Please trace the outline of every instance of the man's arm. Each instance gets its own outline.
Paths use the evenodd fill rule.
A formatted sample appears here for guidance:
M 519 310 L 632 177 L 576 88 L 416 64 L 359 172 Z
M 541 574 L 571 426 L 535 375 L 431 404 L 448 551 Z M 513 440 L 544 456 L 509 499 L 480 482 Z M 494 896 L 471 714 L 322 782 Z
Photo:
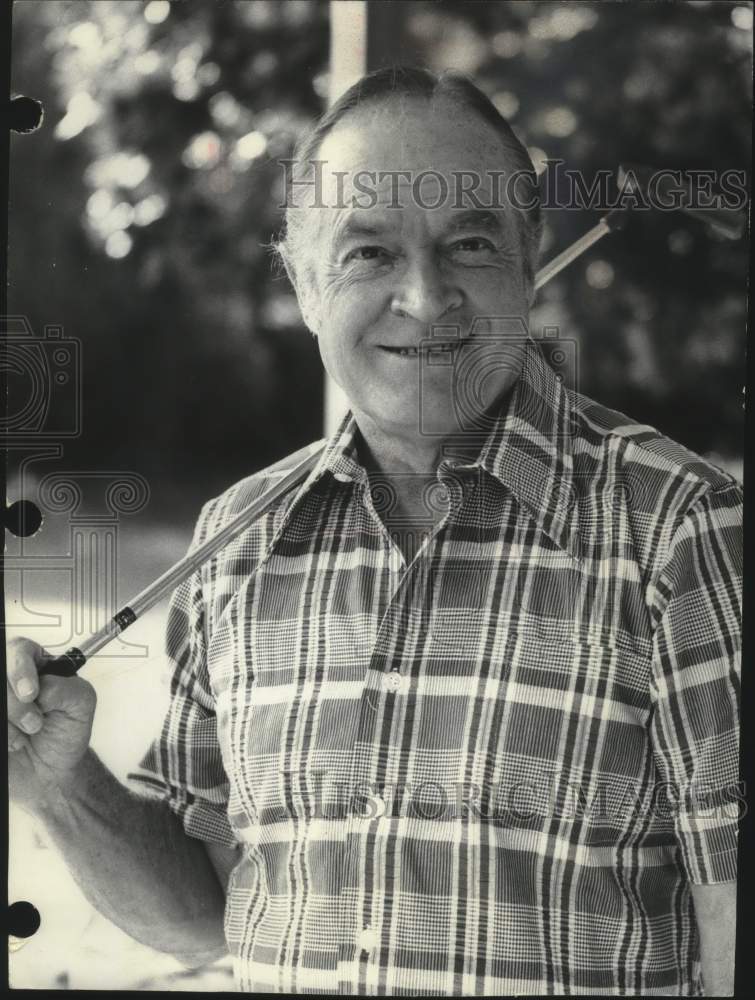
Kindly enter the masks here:
M 733 996 L 734 986 L 734 963 L 736 936 L 736 881 L 718 884 L 691 886 L 700 941 L 701 969 L 705 996 Z
M 722 487 L 706 491 L 691 504 L 675 532 L 656 585 L 653 615 L 656 619 L 651 677 L 652 717 L 649 731 L 660 778 L 678 791 L 680 804 L 675 814 L 675 828 L 680 851 L 680 861 L 691 887 L 699 932 L 701 971 L 707 995 L 733 995 L 736 910 L 735 905 L 737 865 L 737 818 L 725 796 L 739 785 L 739 696 L 741 664 L 742 552 L 742 488 L 732 481 Z
M 172 955 L 188 966 L 205 965 L 227 953 L 223 930 L 225 892 L 203 842 L 187 836 L 179 820 L 164 803 L 141 799 L 122 786 L 90 750 L 66 784 L 47 791 L 35 810 L 60 851 L 77 884 L 97 910 L 138 941 Z
M 119 783 L 88 747 L 96 700 L 93 687 L 81 678 L 37 677 L 37 669 L 47 654 L 30 640 L 15 640 L 9 644 L 7 700 L 8 704 L 9 787 L 12 799 L 43 822 L 81 889 L 97 909 L 136 940 L 173 955 L 189 966 L 203 965 L 226 953 L 223 928 L 226 877 L 214 867 L 222 851 L 212 861 L 203 842 L 186 835 L 182 824 L 165 803 L 139 798 Z M 228 866 L 233 852 L 226 848 Z

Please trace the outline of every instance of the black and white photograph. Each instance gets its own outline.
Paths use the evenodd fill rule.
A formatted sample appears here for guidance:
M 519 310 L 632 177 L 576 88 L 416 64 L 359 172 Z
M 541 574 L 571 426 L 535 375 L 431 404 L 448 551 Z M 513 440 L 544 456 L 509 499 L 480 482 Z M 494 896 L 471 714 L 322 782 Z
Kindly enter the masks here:
M 753 2 L 724 0 L 13 0 L 5 15 L 10 61 L 7 245 L 0 368 L 5 387 L 6 527 L 4 566 L 8 796 L 9 987 L 18 990 L 109 990 L 408 996 L 736 996 L 745 988 L 743 832 L 750 819 L 742 752 L 743 517 L 753 82 Z

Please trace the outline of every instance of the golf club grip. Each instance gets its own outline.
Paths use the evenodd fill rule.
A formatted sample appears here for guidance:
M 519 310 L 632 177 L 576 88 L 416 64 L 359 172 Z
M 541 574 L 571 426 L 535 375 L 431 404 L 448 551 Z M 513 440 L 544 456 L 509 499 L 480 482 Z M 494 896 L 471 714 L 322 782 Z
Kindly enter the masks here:
M 50 657 L 38 667 L 38 672 L 39 676 L 49 676 L 74 677 L 86 661 L 86 656 L 76 647 L 72 647 L 63 654 L 54 657 Z

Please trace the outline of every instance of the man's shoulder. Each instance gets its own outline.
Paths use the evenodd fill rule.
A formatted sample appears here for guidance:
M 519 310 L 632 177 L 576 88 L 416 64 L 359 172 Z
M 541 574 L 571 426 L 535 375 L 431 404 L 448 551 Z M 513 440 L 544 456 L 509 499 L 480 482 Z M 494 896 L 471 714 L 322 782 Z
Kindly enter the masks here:
M 645 493 L 656 494 L 650 499 L 657 504 L 665 494 L 670 492 L 688 496 L 741 487 L 737 480 L 728 472 L 669 437 L 652 425 L 641 423 L 584 395 L 572 393 L 571 398 L 575 427 L 575 464 L 605 474 L 607 466 L 621 472 L 629 490 L 633 481 L 643 484 Z
M 256 472 L 235 482 L 220 494 L 207 501 L 202 508 L 199 519 L 203 535 L 211 533 L 222 527 L 224 523 L 247 507 L 278 482 L 297 465 L 302 462 L 310 455 L 321 449 L 325 439 L 320 438 Z M 279 497 L 271 509 L 286 502 L 287 497 L 301 483 L 297 480 L 283 496 Z

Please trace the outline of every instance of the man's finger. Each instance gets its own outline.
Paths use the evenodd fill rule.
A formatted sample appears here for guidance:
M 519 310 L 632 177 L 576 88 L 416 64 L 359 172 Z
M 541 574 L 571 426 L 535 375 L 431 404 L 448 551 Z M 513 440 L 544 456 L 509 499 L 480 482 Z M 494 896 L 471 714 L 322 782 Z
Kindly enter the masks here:
M 13 725 L 18 729 L 28 734 L 36 733 L 42 728 L 44 720 L 38 705 L 20 699 L 11 688 L 7 693 L 7 710 L 9 726 Z
M 39 689 L 37 666 L 46 655 L 42 647 L 37 643 L 25 638 L 15 638 L 8 643 L 8 664 L 7 673 L 9 685 L 17 698 L 23 702 L 33 702 L 37 696 Z
M 92 685 L 81 677 L 63 678 L 55 676 L 43 676 L 41 680 L 37 704 L 42 712 L 61 711 L 67 714 L 72 718 L 82 720 L 89 718 L 93 714 L 96 704 L 96 694 Z
M 28 745 L 29 741 L 27 736 L 18 729 L 14 724 L 9 722 L 8 725 L 8 752 L 16 752 L 21 750 Z

